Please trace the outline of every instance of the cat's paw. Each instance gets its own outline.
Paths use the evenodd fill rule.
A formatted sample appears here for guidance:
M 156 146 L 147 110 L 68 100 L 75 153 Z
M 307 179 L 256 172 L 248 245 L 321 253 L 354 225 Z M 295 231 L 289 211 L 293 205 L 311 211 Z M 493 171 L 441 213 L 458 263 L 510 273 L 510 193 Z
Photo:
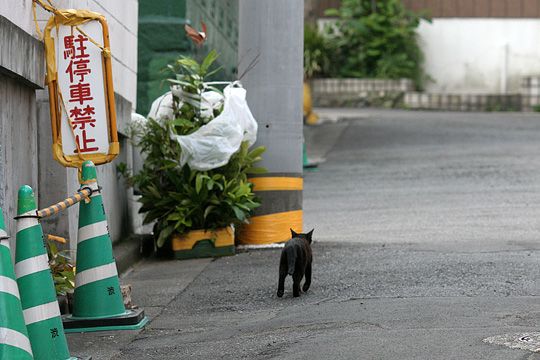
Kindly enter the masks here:
M 308 291 L 310 286 L 308 285 L 304 285 L 302 289 L 304 291 L 302 292 L 307 292 Z
M 293 297 L 299 297 L 300 296 L 300 292 L 293 292 Z
M 282 297 L 284 293 L 284 290 L 278 290 L 277 292 L 277 296 L 280 297 Z

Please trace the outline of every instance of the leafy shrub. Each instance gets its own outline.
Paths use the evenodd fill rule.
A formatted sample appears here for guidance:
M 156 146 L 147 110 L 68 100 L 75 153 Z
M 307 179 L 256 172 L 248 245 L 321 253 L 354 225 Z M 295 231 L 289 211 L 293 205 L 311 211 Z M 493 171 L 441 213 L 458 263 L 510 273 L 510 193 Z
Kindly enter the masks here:
M 331 61 L 332 47 L 331 42 L 327 39 L 323 33 L 319 32 L 316 26 L 307 23 L 304 28 L 304 74 L 306 78 L 323 77 L 327 77 L 331 75 L 332 62 Z
M 50 268 L 57 295 L 67 295 L 67 293 L 72 293 L 75 287 L 75 269 L 68 250 L 60 251 L 54 241 L 49 240 L 46 242 Z
M 247 222 L 252 210 L 261 205 L 252 190 L 252 184 L 247 181 L 247 174 L 266 171 L 253 165 L 261 159 L 261 154 L 266 150 L 262 146 L 249 151 L 247 142 L 244 142 L 238 152 L 234 154 L 226 165 L 209 171 L 199 171 L 190 169 L 188 165 L 180 166 L 178 162 L 181 151 L 179 144 L 170 135 L 184 135 L 191 134 L 214 117 L 203 118 L 200 106 L 201 93 L 209 88 L 204 83 L 205 78 L 217 71 L 209 69 L 218 56 L 213 50 L 200 64 L 190 57 L 182 57 L 169 67 L 175 77 L 169 80 L 174 90 L 179 90 L 194 101 L 183 101 L 173 89 L 173 119 L 150 119 L 141 127 L 132 129 L 134 138 L 145 157 L 142 172 L 127 177 L 131 185 L 136 185 L 141 193 L 141 212 L 145 214 L 144 223 L 156 221 L 155 232 L 158 247 L 162 246 L 172 234 L 182 234 L 190 230 L 201 229 L 213 230 L 235 223 Z M 215 111 L 214 116 L 218 115 L 221 110 Z M 220 90 L 212 88 L 215 92 Z
M 333 69 L 333 74 L 339 77 L 384 78 L 388 79 L 407 78 L 413 79 L 417 87 L 421 88 L 426 77 L 423 71 L 423 54 L 418 44 L 416 31 L 421 19 L 427 18 L 406 9 L 400 0 L 342 0 L 340 8 L 327 10 L 325 14 L 339 18 L 336 23 L 326 27 L 330 42 L 335 43 L 336 49 L 333 62 L 340 65 Z

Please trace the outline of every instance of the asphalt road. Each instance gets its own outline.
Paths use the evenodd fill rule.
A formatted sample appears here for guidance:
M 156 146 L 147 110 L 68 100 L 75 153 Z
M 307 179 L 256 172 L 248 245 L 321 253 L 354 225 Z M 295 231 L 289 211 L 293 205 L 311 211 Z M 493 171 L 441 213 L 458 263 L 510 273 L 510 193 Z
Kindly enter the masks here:
M 292 298 L 290 277 L 282 299 L 276 296 L 279 250 L 252 251 L 221 259 L 177 262 L 148 261 L 136 267 L 123 281 L 133 283 L 135 302 L 146 308 L 152 320 L 143 332 L 83 334 L 69 337 L 71 347 L 81 354 L 93 354 L 95 359 L 349 359 L 540 359 L 539 325 L 540 321 L 540 117 L 535 114 L 472 114 L 424 112 L 367 111 L 360 114 L 350 113 L 351 119 L 305 129 L 309 154 L 322 162 L 316 171 L 306 173 L 304 197 L 305 229 L 315 228 L 313 283 L 310 290 L 299 298 Z
M 495 245 L 536 244 L 540 238 L 540 116 L 536 114 L 419 112 L 370 111 L 367 118 L 348 121 L 346 126 L 341 125 L 341 133 L 318 172 L 306 173 L 304 207 L 306 211 L 306 228 L 317 227 L 320 241 L 375 243 L 409 243 L 442 244 L 459 243 L 484 249 Z M 319 129 L 307 129 L 310 137 L 321 137 Z M 334 123 L 322 127 L 335 128 Z

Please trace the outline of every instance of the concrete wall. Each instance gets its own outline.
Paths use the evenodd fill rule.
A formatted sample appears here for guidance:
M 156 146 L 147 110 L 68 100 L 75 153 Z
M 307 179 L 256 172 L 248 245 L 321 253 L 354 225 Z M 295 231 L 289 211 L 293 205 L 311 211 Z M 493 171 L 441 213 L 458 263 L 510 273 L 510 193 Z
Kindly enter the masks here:
M 15 235 L 15 224 L 12 218 L 16 215 L 17 205 L 17 191 L 20 186 L 26 184 L 32 186 L 38 193 L 37 154 L 37 126 L 35 90 L 24 85 L 12 78 L 0 74 L 0 164 L 0 206 L 4 211 L 8 234 Z
M 135 106 L 136 102 L 137 58 L 138 0 L 132 0 L 56 0 L 52 2 L 59 8 L 70 8 L 87 9 L 98 12 L 106 16 L 108 22 L 113 60 L 113 76 L 115 84 L 115 92 L 122 96 Z M 32 12 L 32 0 L 22 0 L 10 1 L 0 1 L 0 14 L 12 22 L 25 32 L 37 38 Z M 50 14 L 38 7 L 37 17 L 39 26 L 43 29 Z
M 112 0 L 56 0 L 53 2 L 58 9 L 67 8 L 88 9 L 102 14 L 106 17 L 109 28 L 111 48 L 113 60 L 113 76 L 115 92 L 136 106 L 137 60 L 137 41 L 138 19 L 138 0 L 124 0 L 120 1 Z M 35 34 L 35 27 L 33 24 L 31 8 L 31 0 L 22 0 L 23 7 L 31 9 L 19 15 L 20 16 L 29 17 L 31 25 L 26 31 Z M 49 12 L 39 9 L 38 14 L 38 21 L 42 30 L 50 16 Z M 28 20 L 21 20 L 22 23 L 27 24 Z
M 29 58 L 43 58 L 43 45 L 0 13 L 0 206 L 3 210 L 8 233 L 14 234 L 14 223 L 12 219 L 16 214 L 16 194 L 18 187 L 24 184 L 28 184 L 38 191 L 37 156 L 37 127 L 36 98 L 35 91 L 40 85 L 44 66 L 42 62 L 25 61 Z
M 136 105 L 137 71 L 137 55 L 138 1 L 130 0 L 120 2 L 112 0 L 64 0 L 55 2 L 56 8 L 71 8 L 88 9 L 106 15 L 109 28 L 111 48 L 113 59 L 113 77 L 117 115 L 117 121 L 121 151 L 114 163 L 98 166 L 98 180 L 103 189 L 105 209 L 109 223 L 109 232 L 114 243 L 127 237 L 130 232 L 129 226 L 127 197 L 131 196 L 132 191 L 126 188 L 116 172 L 116 165 L 121 162 L 130 162 L 132 149 L 125 135 L 132 113 Z M 40 195 L 40 205 L 45 206 L 51 204 L 80 188 L 76 169 L 64 169 L 53 160 L 50 150 L 52 143 L 50 135 L 50 119 L 48 111 L 48 94 L 38 94 L 38 101 L 40 134 L 47 134 L 40 138 L 40 186 L 50 188 L 47 192 Z M 44 230 L 76 240 L 78 221 L 78 206 L 68 210 L 69 216 L 55 216 L 43 222 Z M 38 14 L 39 25 L 43 28 L 50 14 L 42 10 Z M 71 241 L 71 246 L 75 249 L 75 242 Z
M 22 0 L 18 1 L 0 1 L 0 15 L 4 17 L 28 34 L 33 34 L 34 30 L 33 20 L 32 13 L 32 0 Z
M 64 169 L 53 160 L 51 150 L 51 138 L 48 97 L 45 90 L 36 90 L 45 80 L 43 47 L 36 33 L 32 13 L 31 0 L 0 1 L 0 140 L 0 206 L 4 207 L 8 219 L 13 218 L 16 205 L 16 188 L 25 183 L 33 186 L 38 196 L 39 207 L 51 205 L 79 188 L 76 169 Z M 71 8 L 88 9 L 104 14 L 108 21 L 113 59 L 113 76 L 118 125 L 120 134 L 121 154 L 113 163 L 98 167 L 98 180 L 103 188 L 104 202 L 108 217 L 111 236 L 115 242 L 129 235 L 127 212 L 127 198 L 132 194 L 117 177 L 116 166 L 119 162 L 131 162 L 131 149 L 124 134 L 136 102 L 138 2 L 134 0 L 58 0 L 53 3 L 59 8 Z M 74 207 L 68 211 L 69 215 L 64 214 L 44 220 L 44 231 L 76 239 L 78 208 Z M 50 14 L 40 9 L 38 13 L 38 22 L 42 30 Z M 10 226 L 9 232 L 13 233 L 14 227 Z M 70 245 L 75 248 L 75 240 Z M 12 44 L 15 38 L 19 43 Z
M 436 18 L 432 24 L 423 21 L 419 29 L 419 37 L 426 56 L 425 70 L 435 81 L 427 84 L 427 90 L 431 92 L 462 93 L 518 93 L 522 76 L 540 74 L 540 19 L 534 19 Z
M 77 170 L 70 168 L 66 169 L 52 159 L 52 154 L 50 150 L 52 145 L 48 96 L 46 91 L 39 91 L 37 104 L 38 124 L 38 131 L 40 135 L 38 139 L 39 157 L 39 185 L 41 190 L 39 194 L 39 202 L 41 208 L 54 203 L 77 191 L 79 186 Z M 116 167 L 121 161 L 130 165 L 132 161 L 131 147 L 125 136 L 119 134 L 121 149 L 119 156 L 111 163 L 99 166 L 97 170 L 99 184 L 102 188 L 104 205 L 106 211 L 109 227 L 109 231 L 113 242 L 117 242 L 128 237 L 131 232 L 128 215 L 128 198 L 132 196 L 132 190 L 126 188 L 123 180 L 118 177 Z M 76 239 L 78 224 L 78 205 L 68 209 L 67 214 L 63 213 L 58 216 L 53 216 L 42 221 L 44 231 L 71 239 Z M 118 119 L 129 119 L 132 111 L 131 103 L 117 95 L 115 99 Z M 75 249 L 75 241 L 71 241 L 71 247 Z

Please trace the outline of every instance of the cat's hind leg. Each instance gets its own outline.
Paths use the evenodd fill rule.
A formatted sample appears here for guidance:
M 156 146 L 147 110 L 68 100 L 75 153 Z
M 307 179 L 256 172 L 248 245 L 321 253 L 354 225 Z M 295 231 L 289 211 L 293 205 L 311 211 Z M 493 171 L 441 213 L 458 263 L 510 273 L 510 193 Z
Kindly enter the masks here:
M 284 293 L 284 285 L 285 279 L 287 275 L 287 270 L 288 268 L 286 255 L 283 252 L 281 258 L 280 262 L 279 273 L 278 287 L 277 294 L 278 297 L 282 297 Z
M 296 271 L 293 275 L 293 297 L 297 297 L 300 296 L 300 283 L 302 279 L 303 275 L 304 274 L 300 274 L 297 272 Z
M 307 292 L 310 287 L 311 281 L 312 270 L 311 263 L 308 263 L 306 267 L 305 274 L 305 281 L 302 290 L 305 292 Z

